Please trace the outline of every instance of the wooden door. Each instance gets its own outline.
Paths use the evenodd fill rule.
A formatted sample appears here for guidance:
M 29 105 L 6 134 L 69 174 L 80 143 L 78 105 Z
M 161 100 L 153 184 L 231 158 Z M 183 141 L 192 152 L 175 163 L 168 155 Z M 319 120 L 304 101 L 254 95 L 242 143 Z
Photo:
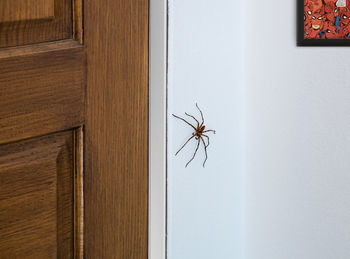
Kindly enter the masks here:
M 25 258 L 111 258 L 129 259 L 147 258 L 148 246 L 148 0 L 0 0 L 0 259 Z

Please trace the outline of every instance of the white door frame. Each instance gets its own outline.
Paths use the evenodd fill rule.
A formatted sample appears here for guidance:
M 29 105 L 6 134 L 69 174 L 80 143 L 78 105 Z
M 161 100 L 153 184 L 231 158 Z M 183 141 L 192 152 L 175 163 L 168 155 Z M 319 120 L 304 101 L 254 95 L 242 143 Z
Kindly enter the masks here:
M 167 207 L 167 144 L 167 131 L 167 22 L 167 0 L 150 0 L 149 43 L 149 259 L 166 259 Z

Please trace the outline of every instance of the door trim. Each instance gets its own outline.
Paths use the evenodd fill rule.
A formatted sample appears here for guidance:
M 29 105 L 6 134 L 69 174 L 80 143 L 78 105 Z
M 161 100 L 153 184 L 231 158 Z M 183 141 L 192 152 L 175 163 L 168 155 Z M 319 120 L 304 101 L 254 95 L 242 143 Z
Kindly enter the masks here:
M 149 145 L 149 259 L 162 259 L 166 258 L 166 240 L 167 226 L 166 222 L 167 204 L 167 142 L 166 136 L 167 128 L 167 35 L 167 0 L 150 0 L 150 4 L 149 53 Z

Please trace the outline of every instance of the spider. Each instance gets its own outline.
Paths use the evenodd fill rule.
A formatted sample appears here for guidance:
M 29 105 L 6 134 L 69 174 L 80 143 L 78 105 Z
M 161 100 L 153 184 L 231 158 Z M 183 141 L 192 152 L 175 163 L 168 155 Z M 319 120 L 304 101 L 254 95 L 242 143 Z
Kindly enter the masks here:
M 205 130 L 204 120 L 204 116 L 197 103 L 196 102 L 196 106 L 199 111 L 201 115 L 202 122 L 200 124 L 199 122 L 194 116 L 187 113 L 184 114 L 192 118 L 196 121 L 197 125 L 196 127 L 192 124 L 183 118 L 180 117 L 174 114 L 172 114 L 174 117 L 183 121 L 193 128 L 196 132 L 193 132 L 191 137 L 186 141 L 176 153 L 175 156 L 182 150 L 191 139 L 195 138 L 197 141 L 197 145 L 194 153 L 192 157 L 187 163 L 185 167 L 186 167 L 192 162 L 195 157 L 198 150 L 201 142 L 203 143 L 205 152 L 205 159 L 203 163 L 203 167 L 204 167 L 208 157 L 207 152 L 207 148 L 210 144 L 209 140 L 209 136 L 208 136 L 204 133 L 212 132 L 216 135 L 216 130 Z M 206 144 L 203 137 L 207 139 L 208 143 Z

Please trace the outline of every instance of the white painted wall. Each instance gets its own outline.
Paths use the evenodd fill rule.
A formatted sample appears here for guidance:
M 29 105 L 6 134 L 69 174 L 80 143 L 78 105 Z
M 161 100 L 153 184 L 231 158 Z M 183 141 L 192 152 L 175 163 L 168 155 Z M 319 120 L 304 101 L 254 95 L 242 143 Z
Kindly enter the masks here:
M 217 129 L 218 134 L 213 136 L 206 168 L 202 170 L 203 150 L 187 170 L 183 167 L 192 154 L 195 145 L 190 146 L 178 156 L 174 157 L 175 152 L 191 133 L 191 129 L 169 115 L 168 149 L 168 259 L 350 259 L 350 48 L 316 48 L 296 47 L 295 0 L 278 1 L 274 0 L 216 0 L 169 0 L 169 112 L 183 115 L 185 111 L 196 113 L 194 104 L 197 100 L 205 113 L 208 127 Z
M 214 2 L 209 0 L 169 0 L 169 45 L 168 124 L 168 259 L 216 259 L 241 258 L 242 244 L 242 172 L 242 123 L 242 58 L 241 51 L 243 42 L 241 21 L 243 12 L 241 0 L 218 0 Z M 195 160 L 185 169 L 185 165 L 194 152 L 196 144 L 192 143 L 175 158 L 174 154 L 192 133 L 191 127 L 172 117 L 171 112 L 185 117 L 184 111 L 199 116 L 195 106 L 196 101 L 203 110 L 207 126 L 217 130 L 217 135 L 211 135 L 211 144 L 208 149 L 209 158 L 203 170 L 204 150 L 200 150 Z
M 246 213 L 246 259 L 350 259 L 350 48 L 323 47 L 319 48 L 296 47 L 295 0 L 284 0 L 283 5 L 277 0 L 246 0 L 244 25 L 246 33 L 245 71 L 246 77 L 245 87 L 246 125 Z

